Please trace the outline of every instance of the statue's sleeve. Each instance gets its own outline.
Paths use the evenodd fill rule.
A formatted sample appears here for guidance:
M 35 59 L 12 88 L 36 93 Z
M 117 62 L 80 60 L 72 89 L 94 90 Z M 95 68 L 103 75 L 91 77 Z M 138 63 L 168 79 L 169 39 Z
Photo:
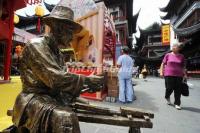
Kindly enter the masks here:
M 41 80 L 44 84 L 50 88 L 54 89 L 58 89 L 67 91 L 71 91 L 73 89 L 80 89 L 81 86 L 82 88 L 84 78 L 82 76 L 65 72 L 63 69 L 63 66 L 59 66 L 52 54 L 45 50 L 45 48 L 35 45 L 31 44 L 30 44 L 24 49 L 23 54 L 24 57 L 29 61 L 26 61 L 31 69 L 34 75 Z

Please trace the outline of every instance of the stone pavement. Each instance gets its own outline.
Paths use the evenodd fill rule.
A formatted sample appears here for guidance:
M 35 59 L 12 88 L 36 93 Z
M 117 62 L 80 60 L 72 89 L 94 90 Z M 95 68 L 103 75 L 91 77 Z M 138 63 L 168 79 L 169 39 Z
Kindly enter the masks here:
M 146 82 L 142 79 L 134 79 L 137 85 L 135 87 L 135 92 L 137 99 L 133 104 L 127 104 L 125 105 L 118 103 L 98 102 L 94 101 L 91 103 L 105 107 L 109 107 L 113 109 L 117 109 L 121 106 L 137 107 L 142 109 L 149 110 L 155 113 L 155 117 L 152 121 L 154 126 L 153 129 L 141 129 L 142 133 L 200 133 L 200 96 L 200 80 L 191 79 L 190 78 L 188 82 L 190 86 L 190 97 L 182 97 L 182 110 L 177 110 L 172 106 L 167 105 L 164 96 L 165 90 L 164 83 L 164 79 L 158 78 L 148 77 Z M 81 121 L 80 125 L 82 133 L 128 133 L 128 128 L 124 127 L 113 126 L 96 124 L 82 123 Z M 171 98 L 172 102 L 174 99 L 172 93 Z

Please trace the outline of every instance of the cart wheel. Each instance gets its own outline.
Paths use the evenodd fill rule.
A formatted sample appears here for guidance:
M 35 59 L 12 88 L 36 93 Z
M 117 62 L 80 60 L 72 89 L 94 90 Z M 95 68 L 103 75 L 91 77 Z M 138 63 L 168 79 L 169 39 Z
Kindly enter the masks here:
M 129 133 L 141 133 L 140 128 L 136 128 L 130 127 L 129 129 Z

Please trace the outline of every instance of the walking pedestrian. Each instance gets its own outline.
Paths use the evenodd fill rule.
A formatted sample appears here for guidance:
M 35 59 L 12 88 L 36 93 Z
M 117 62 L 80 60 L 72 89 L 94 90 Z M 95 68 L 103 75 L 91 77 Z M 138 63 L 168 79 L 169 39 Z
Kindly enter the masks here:
M 144 66 L 141 72 L 141 74 L 142 74 L 144 79 L 147 77 L 148 73 L 146 64 L 144 64 Z
M 170 97 L 170 96 L 174 90 L 174 95 L 175 99 L 174 104 L 175 104 L 175 108 L 179 110 L 182 108 L 180 107 L 181 101 L 181 86 L 184 76 L 186 79 L 185 63 L 185 59 L 183 55 L 179 53 L 181 46 L 179 43 L 175 43 L 172 48 L 172 52 L 171 53 L 167 53 L 164 58 L 161 65 L 160 70 L 160 76 L 165 78 L 165 86 L 166 88 L 165 97 L 167 101 L 168 106 L 169 105 L 171 104 Z
M 137 66 L 136 69 L 136 73 L 135 78 L 139 78 L 139 66 Z
M 128 54 L 129 49 L 127 48 L 129 47 L 124 46 L 122 49 L 122 55 L 118 58 L 117 65 L 119 68 L 118 76 L 119 82 L 119 101 L 123 103 L 132 103 L 133 99 L 135 99 L 134 96 L 134 92 L 132 84 L 132 76 L 134 61 Z

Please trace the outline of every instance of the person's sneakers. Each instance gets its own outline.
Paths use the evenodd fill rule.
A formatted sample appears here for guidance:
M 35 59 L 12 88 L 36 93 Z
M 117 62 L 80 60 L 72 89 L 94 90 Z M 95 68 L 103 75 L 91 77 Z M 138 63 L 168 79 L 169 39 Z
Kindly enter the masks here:
M 133 101 L 137 99 L 136 96 L 134 96 Z
M 177 110 L 181 110 L 181 107 L 179 105 L 175 105 L 175 107 Z
M 166 98 L 166 99 L 168 105 L 172 105 L 170 98 Z
M 125 104 L 127 103 L 119 100 L 118 102 L 121 104 Z
M 125 103 L 129 104 L 133 103 L 133 101 L 128 101 Z

